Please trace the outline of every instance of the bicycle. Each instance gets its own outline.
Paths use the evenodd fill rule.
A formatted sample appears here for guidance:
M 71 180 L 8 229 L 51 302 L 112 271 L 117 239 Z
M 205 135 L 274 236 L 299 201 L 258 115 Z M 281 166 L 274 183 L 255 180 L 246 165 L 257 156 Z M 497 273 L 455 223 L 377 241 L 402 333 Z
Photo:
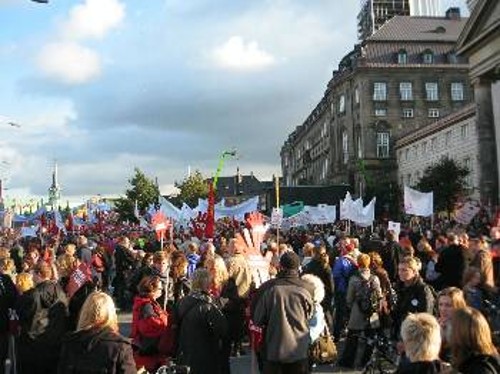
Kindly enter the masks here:
M 385 374 L 392 373 L 397 367 L 397 353 L 394 346 L 391 343 L 387 337 L 382 334 L 377 334 L 372 337 L 361 337 L 367 342 L 367 346 L 372 348 L 372 353 L 362 372 L 364 374 L 376 374 L 374 373 Z

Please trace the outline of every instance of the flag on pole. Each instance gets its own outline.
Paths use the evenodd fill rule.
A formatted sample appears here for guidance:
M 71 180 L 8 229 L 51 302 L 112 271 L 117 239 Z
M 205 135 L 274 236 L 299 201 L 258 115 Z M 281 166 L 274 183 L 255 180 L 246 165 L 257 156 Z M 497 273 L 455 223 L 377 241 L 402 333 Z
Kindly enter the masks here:
M 405 186 L 404 189 L 404 201 L 405 213 L 425 217 L 433 215 L 433 192 L 425 193 L 420 192 L 409 187 Z

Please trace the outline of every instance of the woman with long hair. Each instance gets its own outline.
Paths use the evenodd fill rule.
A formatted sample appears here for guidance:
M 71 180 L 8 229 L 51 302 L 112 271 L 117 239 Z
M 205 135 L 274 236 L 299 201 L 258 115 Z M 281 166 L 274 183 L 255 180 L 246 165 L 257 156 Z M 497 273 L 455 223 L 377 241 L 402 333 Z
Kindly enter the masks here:
M 179 301 L 189 293 L 191 288 L 190 281 L 187 276 L 187 271 L 189 263 L 184 253 L 180 251 L 174 251 L 171 255 L 170 276 L 172 280 L 172 287 L 173 299 L 174 305 L 177 305 Z
M 451 316 L 455 310 L 466 306 L 466 304 L 462 290 L 456 287 L 448 287 L 439 292 L 437 301 L 438 305 L 438 321 L 441 327 L 442 345 L 440 356 L 443 360 L 449 362 L 451 357 L 451 352 L 449 348 L 449 343 L 451 336 Z
M 61 355 L 57 371 L 59 374 L 86 373 L 96 372 L 110 374 L 132 374 L 137 372 L 135 366 L 130 341 L 119 334 L 118 329 L 118 321 L 114 302 L 110 296 L 102 292 L 93 292 L 88 297 L 83 305 L 78 323 L 76 332 L 71 333 L 64 338 L 61 351 Z
M 163 287 L 160 277 L 156 276 L 146 276 L 140 282 L 138 288 L 139 295 L 134 298 L 132 314 L 132 326 L 131 337 L 135 347 L 134 357 L 137 369 L 143 367 L 150 372 L 155 372 L 158 368 L 166 363 L 167 351 L 161 349 L 160 341 L 169 338 L 169 334 L 172 334 L 170 317 L 156 300 L 162 296 Z
M 495 374 L 500 372 L 500 363 L 498 353 L 492 341 L 492 337 L 490 328 L 484 316 L 474 308 L 466 307 L 455 310 L 452 316 L 451 323 L 452 328 L 450 345 L 452 352 L 452 364 L 458 371 L 464 374 Z

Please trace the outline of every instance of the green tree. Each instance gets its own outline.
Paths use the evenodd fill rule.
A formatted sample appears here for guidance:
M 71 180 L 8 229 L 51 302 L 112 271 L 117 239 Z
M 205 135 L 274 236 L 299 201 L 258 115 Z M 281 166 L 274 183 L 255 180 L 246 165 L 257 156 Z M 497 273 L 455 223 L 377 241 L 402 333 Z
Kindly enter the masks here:
M 175 187 L 179 189 L 179 193 L 173 200 L 174 204 L 180 206 L 183 202 L 187 204 L 191 207 L 194 207 L 198 205 L 198 198 L 206 198 L 208 195 L 208 185 L 206 181 L 200 171 L 196 170 L 195 172 L 188 176 L 184 178 L 183 182 L 175 182 Z
M 116 202 L 116 209 L 122 220 L 137 221 L 134 215 L 135 203 L 137 200 L 137 205 L 139 212 L 143 212 L 148 208 L 150 204 L 157 202 L 159 191 L 157 186 L 153 180 L 148 178 L 140 169 L 135 168 L 133 177 L 127 181 L 129 182 L 130 188 L 126 190 L 124 197 L 120 197 Z
M 445 156 L 438 162 L 428 167 L 419 181 L 416 186 L 421 192 L 434 192 L 434 206 L 436 211 L 445 211 L 449 213 L 453 211 L 456 201 L 461 197 L 467 194 L 467 184 L 466 179 L 470 172 L 466 167 L 462 166 L 454 160 Z

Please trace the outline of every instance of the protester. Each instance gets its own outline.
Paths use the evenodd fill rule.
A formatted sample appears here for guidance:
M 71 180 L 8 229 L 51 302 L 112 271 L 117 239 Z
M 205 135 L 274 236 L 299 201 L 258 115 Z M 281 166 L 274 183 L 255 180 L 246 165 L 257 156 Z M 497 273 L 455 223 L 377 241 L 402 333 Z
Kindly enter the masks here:
M 171 318 L 157 301 L 161 297 L 163 290 L 163 286 L 161 280 L 158 276 L 146 276 L 140 282 L 138 286 L 138 295 L 134 299 L 132 314 L 132 326 L 131 337 L 136 349 L 134 355 L 137 369 L 144 367 L 147 371 L 154 372 L 161 366 L 167 363 L 166 352 L 160 352 L 160 341 L 163 339 L 173 341 L 173 330 L 170 325 L 173 323 Z
M 9 335 L 9 310 L 13 309 L 15 305 L 17 293 L 16 288 L 12 280 L 8 275 L 0 274 L 0 356 L 1 362 L 0 369 L 0 373 L 4 373 L 4 366 L 3 364 L 8 355 Z
M 220 374 L 228 372 L 229 364 L 229 357 L 225 354 L 224 343 L 228 329 L 227 322 L 220 308 L 209 292 L 211 281 L 209 272 L 205 269 L 197 269 L 194 273 L 192 279 L 192 289 L 190 294 L 181 300 L 177 309 L 176 318 L 178 329 L 178 343 L 177 362 L 190 367 L 190 374 Z
M 339 361 L 339 366 L 352 368 L 357 367 L 363 367 L 368 360 L 371 354 L 371 348 L 366 345 L 366 339 L 375 336 L 375 330 L 380 328 L 379 312 L 381 307 L 382 293 L 378 277 L 370 273 L 370 257 L 366 254 L 360 254 L 357 259 L 358 267 L 358 273 L 350 278 L 347 293 L 346 301 L 350 311 L 348 326 L 348 333 L 343 353 Z M 361 361 L 356 363 L 356 357 L 360 357 Z
M 323 283 L 324 289 L 324 297 L 321 303 L 328 327 L 332 329 L 333 325 L 332 305 L 334 296 L 334 288 L 331 268 L 329 262 L 329 258 L 325 246 L 318 246 L 313 248 L 313 257 L 311 260 L 303 269 L 303 274 L 312 274 L 320 278 Z
M 459 242 L 459 237 L 453 233 L 448 236 L 448 241 L 449 245 L 441 251 L 438 261 L 434 269 L 441 274 L 441 285 L 443 288 L 450 287 L 461 287 L 463 274 L 467 264 L 466 259 L 466 249 Z
M 463 291 L 455 287 L 450 287 L 440 291 L 438 295 L 438 321 L 441 329 L 442 345 L 440 356 L 443 360 L 449 362 L 451 358 L 451 353 L 449 343 L 451 336 L 451 317 L 454 311 L 455 310 L 466 306 Z
M 60 374 L 94 373 L 113 374 L 132 374 L 137 372 L 133 358 L 130 341 L 119 334 L 118 329 L 118 321 L 114 303 L 110 296 L 102 292 L 95 292 L 89 295 L 82 307 L 76 331 L 66 336 L 63 340 L 60 358 L 57 371 Z
M 299 278 L 300 259 L 295 253 L 290 251 L 283 254 L 280 259 L 280 271 L 275 279 L 271 279 L 261 286 L 254 300 L 255 305 L 252 318 L 255 324 L 264 328 L 265 332 L 262 356 L 264 363 L 264 373 L 268 374 L 277 373 L 309 373 L 308 349 L 310 341 L 308 321 L 313 317 L 314 303 L 312 297 L 313 291 L 309 284 Z
M 27 294 L 22 303 L 18 305 L 19 320 L 21 328 L 18 350 L 19 374 L 30 374 L 34 373 L 45 374 L 52 374 L 58 365 L 62 337 L 67 332 L 68 316 L 68 301 L 66 295 L 60 286 L 53 279 L 53 268 L 48 264 L 42 261 L 35 269 L 34 279 L 37 284 L 33 291 Z
M 452 331 L 450 343 L 453 358 L 452 362 L 455 369 L 464 374 L 496 374 L 500 372 L 500 364 L 498 352 L 493 344 L 490 328 L 484 316 L 478 311 L 469 307 L 465 307 L 456 310 L 453 314 L 452 319 Z
M 425 312 L 433 315 L 435 303 L 435 299 L 431 289 L 422 279 L 419 274 L 419 265 L 415 258 L 411 257 L 406 257 L 401 260 L 398 266 L 399 281 L 396 283 L 395 288 L 398 300 L 393 315 L 394 322 L 393 331 L 393 336 L 398 338 L 402 321 L 411 313 Z
M 397 271 L 398 265 L 402 257 L 403 250 L 398 242 L 398 238 L 396 237 L 396 233 L 392 230 L 388 230 L 386 236 L 386 243 L 383 247 L 381 251 L 381 255 L 384 265 L 384 269 L 388 272 L 389 278 L 393 281 L 397 281 Z
M 410 363 L 400 366 L 396 372 L 398 374 L 431 374 L 448 371 L 450 367 L 439 360 L 439 355 L 441 344 L 440 328 L 436 318 L 429 314 L 425 313 L 417 313 L 408 315 L 403 322 L 401 328 L 401 337 L 403 342 L 406 355 L 409 359 Z
M 354 254 L 355 247 L 351 244 L 347 243 L 343 249 L 342 255 L 338 258 L 336 260 L 333 267 L 333 275 L 335 287 L 334 295 L 335 301 L 334 303 L 335 307 L 335 316 L 333 334 L 336 342 L 340 341 L 341 334 L 344 328 L 347 315 L 347 306 L 346 302 L 347 290 L 350 277 L 353 275 L 357 268 L 356 258 Z
M 480 311 L 484 311 L 484 296 L 483 292 L 480 287 L 481 281 L 481 273 L 479 269 L 473 266 L 469 266 L 464 273 L 464 279 L 463 281 L 464 285 L 463 290 L 467 304 L 467 305 L 472 307 Z
M 475 237 L 469 240 L 470 249 L 472 257 L 470 265 L 479 269 L 480 275 L 480 288 L 489 294 L 493 294 L 496 290 L 494 280 L 493 264 L 491 254 L 489 249 L 483 247 L 479 238 Z

